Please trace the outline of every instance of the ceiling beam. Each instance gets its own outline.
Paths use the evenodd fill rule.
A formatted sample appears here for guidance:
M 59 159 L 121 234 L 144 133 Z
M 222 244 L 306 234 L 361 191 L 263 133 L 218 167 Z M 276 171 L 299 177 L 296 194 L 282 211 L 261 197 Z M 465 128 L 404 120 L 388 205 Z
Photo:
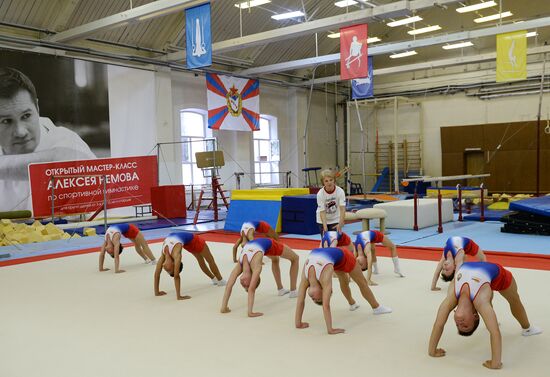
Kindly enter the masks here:
M 447 59 L 444 59 L 427 62 L 404 65 L 378 69 L 374 69 L 373 73 L 375 77 L 378 76 L 411 72 L 422 70 L 440 68 L 461 65 L 478 63 L 496 60 L 496 52 L 489 53 L 471 56 L 465 56 Z M 329 76 L 313 80 L 304 81 L 301 85 L 310 86 L 314 81 L 314 84 L 323 84 L 341 81 L 340 75 Z M 546 53 L 550 53 L 550 46 L 539 46 L 527 50 L 527 55 L 533 55 Z
M 550 17 L 546 17 L 527 21 L 481 29 L 462 32 L 452 33 L 444 35 L 401 42 L 391 43 L 369 47 L 369 55 L 375 56 L 417 48 L 454 42 L 496 35 L 498 34 L 522 30 L 539 28 L 550 26 Z M 338 63 L 340 60 L 340 53 L 303 59 L 247 69 L 237 73 L 240 75 L 247 76 L 255 76 L 259 75 L 306 68 L 311 66 Z
M 428 8 L 435 6 L 443 6 L 461 1 L 462 0 L 404 0 L 378 6 L 373 8 L 365 9 L 298 24 L 241 37 L 213 43 L 212 47 L 212 51 L 216 53 L 222 53 L 269 43 L 291 39 L 319 32 L 351 25 L 361 22 L 367 22 L 375 18 L 379 18 L 383 19 L 403 16 L 411 14 L 415 11 Z M 177 52 L 166 55 L 165 60 L 170 61 L 181 60 L 185 58 L 184 52 Z
M 122 12 L 61 32 L 49 37 L 48 40 L 52 42 L 65 42 L 77 39 L 81 39 L 98 32 L 108 29 L 124 26 L 131 22 L 137 22 L 167 15 L 195 5 L 208 2 L 206 0 L 159 0 Z
M 70 17 L 73 13 L 79 4 L 80 0 L 64 0 L 62 4 L 62 8 L 56 16 L 53 21 L 49 26 L 48 29 L 55 31 L 60 31 L 65 29 Z

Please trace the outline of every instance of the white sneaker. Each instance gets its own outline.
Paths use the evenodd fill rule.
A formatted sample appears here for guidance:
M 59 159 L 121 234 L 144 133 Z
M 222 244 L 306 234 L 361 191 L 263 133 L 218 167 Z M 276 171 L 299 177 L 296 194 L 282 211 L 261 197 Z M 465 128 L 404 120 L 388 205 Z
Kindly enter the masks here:
M 292 290 L 294 291 L 290 291 L 289 294 L 289 298 L 296 298 L 298 295 L 297 290 Z
M 400 270 L 394 270 L 394 273 L 400 277 L 402 277 L 402 278 L 406 276 L 404 275 L 403 274 Z
M 219 280 L 216 283 L 217 286 L 224 286 L 228 283 L 223 279 Z
M 355 303 L 351 305 L 350 304 L 349 309 L 350 311 L 354 311 L 358 309 L 359 308 L 361 307 L 356 303 Z
M 283 296 L 290 293 L 290 291 L 286 289 L 282 288 L 283 289 L 278 290 L 278 296 Z
M 379 305 L 377 308 L 373 309 L 373 311 L 374 315 L 378 315 L 392 313 L 392 309 L 384 306 L 383 305 Z
M 542 328 L 540 328 L 536 326 L 531 325 L 528 329 L 523 329 L 522 331 L 522 335 L 525 336 L 529 336 L 541 334 L 543 332 Z

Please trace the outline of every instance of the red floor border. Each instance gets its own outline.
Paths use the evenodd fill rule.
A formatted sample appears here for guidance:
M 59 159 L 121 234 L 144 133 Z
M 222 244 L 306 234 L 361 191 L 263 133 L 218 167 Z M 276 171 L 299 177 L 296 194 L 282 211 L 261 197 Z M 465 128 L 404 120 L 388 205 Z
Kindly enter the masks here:
M 499 263 L 506 267 L 510 267 L 543 270 L 550 270 L 550 255 L 492 251 L 484 251 L 489 261 Z M 441 258 L 441 249 L 432 247 L 423 247 L 399 246 L 397 249 L 400 258 L 420 260 L 437 261 Z M 0 261 L 0 267 L 33 262 L 95 252 L 99 252 L 99 246 L 97 247 L 38 256 Z M 207 241 L 229 243 L 234 243 L 238 238 L 238 234 L 232 232 L 216 231 L 211 231 L 200 234 Z M 281 240 L 290 247 L 296 249 L 312 249 L 319 246 L 319 241 L 313 240 L 294 238 L 282 238 Z M 377 249 L 377 255 L 389 257 L 390 253 L 385 247 L 379 246 Z M 148 243 L 155 243 L 162 242 L 163 238 L 148 240 Z M 132 246 L 132 243 L 125 243 L 124 246 Z

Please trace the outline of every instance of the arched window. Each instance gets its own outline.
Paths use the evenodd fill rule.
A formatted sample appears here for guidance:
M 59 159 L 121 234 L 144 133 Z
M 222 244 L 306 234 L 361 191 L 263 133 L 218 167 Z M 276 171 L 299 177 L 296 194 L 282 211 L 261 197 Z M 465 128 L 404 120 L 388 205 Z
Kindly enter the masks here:
M 206 111 L 198 109 L 184 109 L 180 111 L 181 129 L 182 152 L 182 170 L 183 184 L 206 184 L 210 181 L 203 176 L 202 170 L 197 168 L 195 154 L 197 152 L 210 151 L 214 150 L 214 146 L 215 140 L 212 136 L 212 132 L 207 125 L 207 115 Z
M 269 115 L 261 115 L 260 120 L 260 131 L 253 131 L 254 157 L 254 180 L 256 185 L 278 185 L 280 182 L 279 168 L 280 154 L 280 147 L 278 137 L 277 118 Z

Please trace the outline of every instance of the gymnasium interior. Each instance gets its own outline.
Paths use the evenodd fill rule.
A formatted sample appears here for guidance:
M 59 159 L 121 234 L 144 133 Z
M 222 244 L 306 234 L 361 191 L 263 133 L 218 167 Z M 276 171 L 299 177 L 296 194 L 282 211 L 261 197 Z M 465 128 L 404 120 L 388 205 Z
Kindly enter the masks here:
M 379 374 L 390 376 L 463 375 L 548 376 L 545 357 L 550 347 L 550 288 L 546 287 L 550 261 L 550 2 L 543 0 L 0 0 L 0 298 L 2 309 L 0 333 L 0 376 L 140 377 L 177 375 L 248 376 Z M 236 265 L 232 254 L 246 222 L 265 222 L 283 244 L 299 256 L 298 286 L 311 250 L 320 248 L 326 208 L 321 202 L 327 173 L 345 195 L 345 204 L 330 203 L 342 216 L 337 230 L 354 240 L 365 231 L 377 231 L 395 245 L 395 250 L 377 243 L 372 290 L 378 301 L 393 310 L 389 315 L 374 315 L 355 281 L 348 283 L 360 309 L 352 311 L 334 279 L 330 308 L 334 326 L 345 329 L 344 334 L 327 335 L 324 311 L 305 295 L 304 329 L 295 325 L 296 297 L 278 292 L 273 259 L 263 257 L 263 275 L 253 300 L 262 317 L 247 318 L 250 295 L 235 283 L 228 313 L 219 312 L 226 284 Z M 483 323 L 471 337 L 458 336 L 453 323 L 448 323 L 438 345 L 446 351 L 445 357 L 430 357 L 429 340 L 438 310 L 457 280 L 430 285 L 447 243 L 453 237 L 474 241 L 488 261 L 511 271 L 531 324 L 543 330 L 538 336 L 524 336 L 504 297 L 495 293 L 492 303 L 502 340 L 502 366 L 497 372 L 482 366 L 491 356 L 492 335 Z M 177 299 L 172 276 L 164 273 L 165 239 L 175 232 L 189 233 L 205 241 L 223 276 L 223 285 L 205 277 L 191 252 L 181 251 L 181 292 L 191 299 Z M 110 258 L 108 228 L 135 226 L 155 258 L 145 258 L 135 237 L 120 237 L 115 256 Z M 284 288 L 289 288 L 290 263 L 281 258 L 280 271 Z M 404 278 L 394 274 L 396 251 Z M 160 271 L 160 296 L 154 281 Z

